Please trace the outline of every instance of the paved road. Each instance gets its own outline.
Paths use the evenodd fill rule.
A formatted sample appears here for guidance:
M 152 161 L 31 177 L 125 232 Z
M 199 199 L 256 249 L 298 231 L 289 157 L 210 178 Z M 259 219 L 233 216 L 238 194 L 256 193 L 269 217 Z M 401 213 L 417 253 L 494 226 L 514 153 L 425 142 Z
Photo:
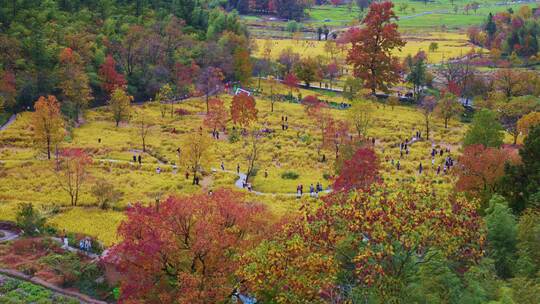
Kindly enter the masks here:
M 16 120 L 16 114 L 13 114 L 4 125 L 0 126 L 0 131 L 4 130 Z
M 0 237 L 0 242 L 4 242 L 13 240 L 19 237 L 19 234 L 16 233 L 12 231 L 6 230 L 0 230 L 0 232 L 2 232 L 4 236 L 2 237 Z
M 239 177 L 238 178 L 235 183 L 235 187 L 239 188 L 240 189 L 247 189 L 245 188 L 244 188 L 243 184 L 246 178 L 246 174 L 241 172 L 239 173 L 229 170 L 220 170 L 213 168 L 212 167 L 212 172 L 222 172 L 236 175 Z M 250 191 L 250 193 L 252 193 L 256 195 L 267 196 L 287 196 L 292 197 L 297 196 L 297 193 L 269 193 L 257 191 Z M 321 192 L 323 193 L 329 193 L 333 190 L 329 189 L 328 189 L 323 191 Z M 304 191 L 303 196 L 307 196 L 310 194 Z

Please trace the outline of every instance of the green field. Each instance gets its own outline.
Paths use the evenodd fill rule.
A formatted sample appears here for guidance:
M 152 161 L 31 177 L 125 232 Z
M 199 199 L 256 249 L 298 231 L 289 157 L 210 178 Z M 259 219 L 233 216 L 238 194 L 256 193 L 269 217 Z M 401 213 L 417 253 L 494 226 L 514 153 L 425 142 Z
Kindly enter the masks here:
M 471 10 L 467 14 L 463 9 L 470 1 L 457 0 L 453 1 L 444 0 L 425 3 L 420 1 L 410 1 L 399 0 L 393 1 L 395 5 L 394 10 L 400 18 L 398 23 L 403 30 L 408 29 L 422 29 L 431 30 L 435 27 L 446 26 L 447 29 L 456 30 L 461 30 L 473 25 L 477 25 L 484 21 L 486 17 L 490 12 L 494 13 L 506 10 L 510 8 L 517 10 L 520 6 L 527 5 L 532 7 L 536 6 L 539 2 L 533 2 L 526 4 L 511 4 L 497 5 L 502 1 L 492 0 L 488 0 L 480 2 L 480 8 L 475 12 Z M 339 27 L 350 26 L 353 21 L 363 14 L 354 4 L 350 11 L 347 5 L 336 6 L 326 5 L 320 5 L 307 10 L 309 18 L 301 23 L 308 27 L 316 27 L 324 25 L 331 27 Z M 458 11 L 454 13 L 454 6 L 458 6 Z M 250 17 L 250 22 L 257 19 L 254 17 Z M 401 9 L 403 4 L 407 5 L 406 9 Z

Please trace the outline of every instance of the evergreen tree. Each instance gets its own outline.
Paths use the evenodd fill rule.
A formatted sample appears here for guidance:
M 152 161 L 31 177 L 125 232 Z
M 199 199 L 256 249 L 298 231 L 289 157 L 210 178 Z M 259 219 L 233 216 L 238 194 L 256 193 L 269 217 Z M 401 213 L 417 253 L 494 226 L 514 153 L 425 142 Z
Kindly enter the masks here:
M 502 278 L 510 278 L 512 275 L 516 249 L 517 239 L 517 224 L 516 219 L 504 198 L 498 195 L 494 195 L 490 201 L 490 207 L 486 211 L 487 215 L 485 217 L 487 228 L 488 255 L 492 257 L 495 261 L 495 268 L 498 275 Z
M 519 152 L 522 163 L 514 166 L 510 165 L 506 167 L 506 174 L 503 178 L 502 183 L 504 189 L 503 193 L 508 200 L 511 207 L 517 212 L 522 212 L 525 208 L 540 205 L 540 126 L 536 126 L 529 133 L 525 140 L 524 145 Z

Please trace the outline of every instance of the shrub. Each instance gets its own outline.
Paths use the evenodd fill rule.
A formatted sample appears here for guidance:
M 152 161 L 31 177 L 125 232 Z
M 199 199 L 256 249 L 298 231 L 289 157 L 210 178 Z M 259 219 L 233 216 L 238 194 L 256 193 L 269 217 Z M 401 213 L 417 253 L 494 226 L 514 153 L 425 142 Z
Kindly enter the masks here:
M 25 235 L 35 236 L 40 234 L 43 230 L 46 220 L 40 213 L 39 211 L 34 208 L 32 203 L 21 203 L 18 207 L 18 211 L 16 216 L 16 220 L 17 226 L 23 230 Z
M 47 252 L 54 251 L 60 246 L 57 243 L 49 239 L 37 238 L 24 238 L 22 239 L 18 239 L 14 241 L 12 246 L 13 252 L 20 255 L 25 254 L 34 254 L 43 251 Z
M 114 185 L 106 180 L 101 179 L 97 181 L 91 189 L 91 193 L 96 199 L 98 206 L 102 209 L 107 209 L 116 204 L 123 196 L 123 192 L 119 191 L 114 188 Z
M 299 174 L 293 171 L 286 171 L 281 174 L 281 178 L 285 179 L 289 179 L 294 180 L 298 178 L 299 176 Z
M 187 110 L 182 108 L 179 108 L 174 111 L 176 115 L 183 116 L 188 115 L 191 113 Z
M 239 141 L 240 140 L 240 136 L 238 131 L 237 129 L 233 129 L 229 134 L 228 141 L 229 139 L 229 143 L 235 143 Z
M 62 285 L 65 287 L 73 286 L 74 283 L 78 281 L 81 276 L 82 271 L 82 267 L 81 262 L 76 254 L 72 253 L 66 254 L 52 254 L 45 257 L 40 261 L 50 266 L 54 271 L 54 272 L 62 277 Z

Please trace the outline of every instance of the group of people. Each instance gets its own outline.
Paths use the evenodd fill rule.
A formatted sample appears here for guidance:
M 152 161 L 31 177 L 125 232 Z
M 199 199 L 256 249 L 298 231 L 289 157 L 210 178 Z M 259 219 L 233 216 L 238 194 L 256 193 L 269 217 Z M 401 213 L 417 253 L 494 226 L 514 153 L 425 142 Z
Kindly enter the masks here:
M 250 193 L 253 190 L 252 185 L 251 183 L 246 182 L 246 179 L 244 179 L 242 183 L 242 187 L 245 189 L 247 189 Z
M 133 154 L 132 161 L 135 163 L 139 162 L 137 163 L 142 164 L 142 159 L 141 155 L 139 155 Z
M 212 132 L 212 137 L 215 139 L 219 139 L 220 137 L 220 132 L 214 129 Z
M 281 121 L 282 130 L 288 130 L 289 127 L 288 122 L 288 116 L 282 116 L 281 119 L 282 123 Z
M 86 252 L 90 252 L 92 249 L 92 243 L 90 238 L 89 237 L 85 237 L 79 241 L 79 249 Z
M 309 189 L 310 193 L 310 197 L 318 197 L 319 192 L 322 192 L 323 190 L 322 184 L 318 182 L 317 182 L 315 186 L 312 184 L 311 183 Z M 298 198 L 300 198 L 303 194 L 304 191 L 303 186 L 302 184 L 299 184 L 296 189 L 297 197 Z

